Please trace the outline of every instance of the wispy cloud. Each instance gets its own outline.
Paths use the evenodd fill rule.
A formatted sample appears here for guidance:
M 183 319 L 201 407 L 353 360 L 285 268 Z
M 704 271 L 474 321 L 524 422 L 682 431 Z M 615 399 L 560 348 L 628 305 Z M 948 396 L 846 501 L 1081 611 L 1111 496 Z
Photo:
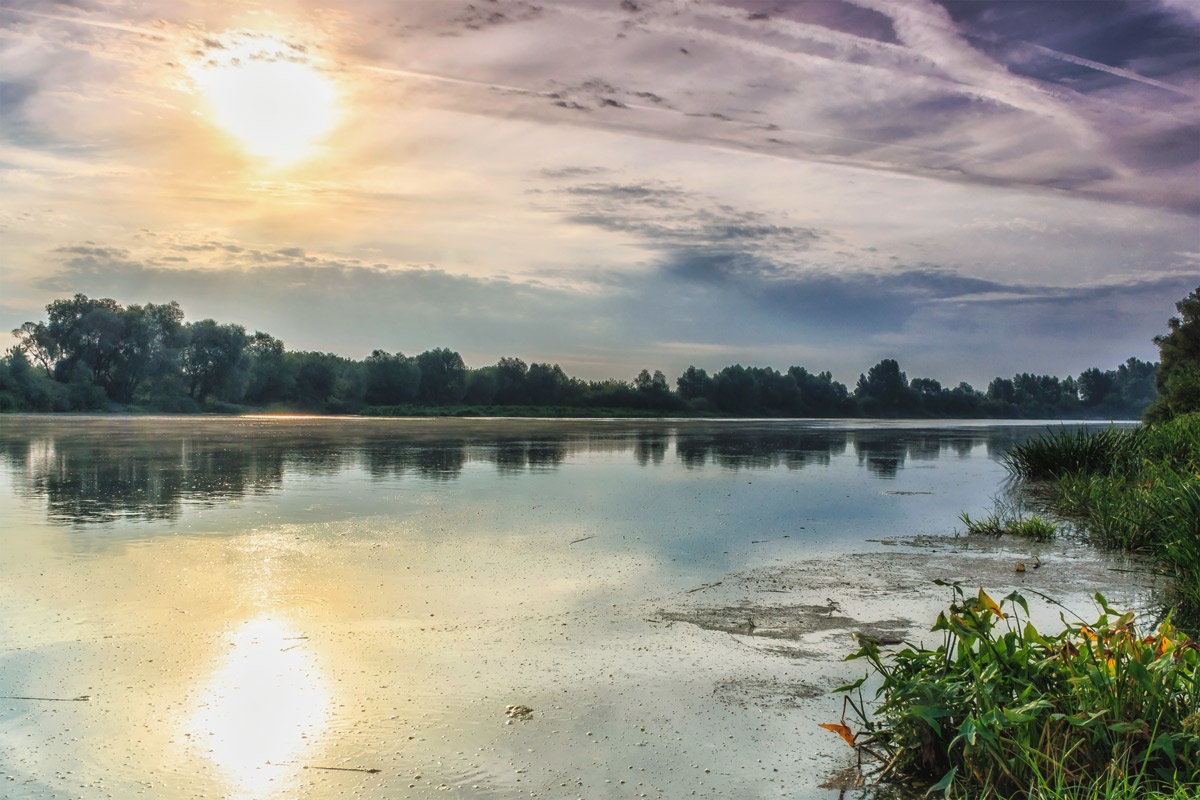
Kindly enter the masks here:
M 6 325 L 33 317 L 50 293 L 78 290 L 135 301 L 178 298 L 193 316 L 227 317 L 308 345 L 360 353 L 371 347 L 457 346 L 484 359 L 510 352 L 582 366 L 592 377 L 651 365 L 680 366 L 682 341 L 711 356 L 806 361 L 816 367 L 858 369 L 884 355 L 928 354 L 925 372 L 952 379 L 956 368 L 1023 357 L 1070 371 L 1098 352 L 1087 322 L 1103 313 L 1112 351 L 1143 354 L 1195 269 L 1200 186 L 1200 18 L 1178 0 L 1079 3 L 820 0 L 802 3 L 640 0 L 636 3 L 382 0 L 184 6 L 164 0 L 66 6 L 19 0 L 0 10 L 0 199 Z M 305 61 L 338 89 L 340 117 L 312 158 L 282 173 L 259 165 L 213 122 L 193 69 L 250 40 L 283 44 L 263 57 Z

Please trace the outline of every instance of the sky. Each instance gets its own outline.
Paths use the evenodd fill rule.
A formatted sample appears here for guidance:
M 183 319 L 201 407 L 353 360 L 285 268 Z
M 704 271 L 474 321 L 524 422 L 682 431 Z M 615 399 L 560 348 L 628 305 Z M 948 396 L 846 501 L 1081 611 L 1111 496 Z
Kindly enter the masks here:
M 1130 356 L 1151 360 L 1176 302 L 1200 285 L 1200 3 L 1195 0 L 540 0 L 351 0 L 347 1 L 5 0 L 0 7 L 0 331 L 43 318 L 47 302 L 79 292 L 128 304 L 177 300 L 190 321 L 211 318 L 269 332 L 291 349 L 328 351 L 351 357 L 451 347 L 474 367 L 508 356 L 557 364 L 577 377 L 630 379 L 643 367 L 677 376 L 689 363 L 713 371 L 732 363 L 825 371 L 850 384 L 881 358 L 896 358 L 908 374 L 977 385 L 1025 371 L 1066 376 L 1090 367 L 1113 368 Z

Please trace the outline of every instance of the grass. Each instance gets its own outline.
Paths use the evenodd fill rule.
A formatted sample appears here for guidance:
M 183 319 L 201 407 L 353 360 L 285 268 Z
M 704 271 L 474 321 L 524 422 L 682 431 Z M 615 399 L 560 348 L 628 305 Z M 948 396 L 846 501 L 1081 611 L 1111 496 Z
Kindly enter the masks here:
M 1026 797 L 1042 800 L 1196 800 L 1197 795 L 1195 786 L 1180 785 L 1172 789 L 1150 789 L 1139 776 L 1119 773 L 1115 771 L 1106 771 L 1103 775 L 1079 785 L 1071 785 L 1060 782 L 1055 774 L 1041 780 L 1027 793 Z M 1019 800 L 1014 797 L 1007 797 L 1002 800 Z
M 1112 800 L 1161 792 L 1169 799 L 1185 789 L 1192 798 L 1200 784 L 1200 647 L 1165 621 L 1154 632 L 1139 631 L 1132 612 L 1118 613 L 1098 594 L 1101 615 L 1093 624 L 1073 623 L 1059 634 L 1043 635 L 1028 621 L 1028 603 L 1015 591 L 998 604 L 983 589 L 970 597 L 955 583 L 951 608 L 939 615 L 931 631 L 942 633 L 942 643 L 932 650 L 911 646 L 885 657 L 874 642 L 864 639 L 852 659 L 865 660 L 881 682 L 875 698 L 881 703 L 870 712 L 861 693 L 865 678 L 838 690 L 846 693 L 842 721 L 824 725 L 883 766 L 880 777 L 912 783 L 943 796 L 1006 799 Z M 861 729 L 855 733 L 845 721 L 849 711 Z
M 1056 525 L 1040 515 L 1025 516 L 998 508 L 987 516 L 980 518 L 971 518 L 967 512 L 960 513 L 960 519 L 971 534 L 992 536 L 1013 535 L 1039 542 L 1048 541 L 1054 537 L 1058 529 Z
M 1082 428 L 1065 429 L 1030 440 L 1014 447 L 1004 458 L 1009 470 L 1021 477 L 1032 480 L 1048 480 L 1071 474 L 1106 472 L 1113 469 L 1126 470 L 1132 463 L 1136 447 L 1137 431 L 1111 428 L 1100 431 L 1088 431 Z
M 1017 446 L 1005 458 L 1009 470 L 1024 480 L 1045 483 L 1055 512 L 1078 520 L 1091 537 L 1100 544 L 1129 551 L 1155 554 L 1174 581 L 1168 604 L 1176 607 L 1179 623 L 1194 632 L 1200 629 L 1200 413 L 1192 413 L 1161 423 L 1126 431 L 1111 429 L 1095 433 L 1060 431 Z

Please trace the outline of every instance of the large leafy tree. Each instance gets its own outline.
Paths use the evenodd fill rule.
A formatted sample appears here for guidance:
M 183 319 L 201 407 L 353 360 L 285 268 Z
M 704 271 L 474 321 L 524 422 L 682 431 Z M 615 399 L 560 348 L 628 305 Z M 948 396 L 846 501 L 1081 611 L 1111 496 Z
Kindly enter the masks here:
M 249 341 L 243 326 L 232 324 L 219 324 L 210 318 L 187 325 L 187 342 L 182 351 L 182 369 L 188 385 L 190 398 L 200 401 L 212 396 L 229 400 L 240 400 L 239 378 L 248 364 L 244 352 Z
M 419 370 L 419 384 L 418 397 L 421 402 L 430 405 L 440 405 L 453 404 L 461 401 L 465 394 L 467 370 L 461 356 L 456 352 L 447 348 L 438 348 L 420 353 L 415 359 Z
M 245 354 L 248 360 L 246 384 L 243 397 L 246 402 L 261 404 L 280 401 L 290 393 L 295 376 L 291 362 L 286 358 L 284 345 L 280 340 L 264 332 L 256 331 L 253 335 L 249 336 L 245 348 Z
M 1182 414 L 1200 410 L 1200 286 L 1176 304 L 1179 315 L 1168 320 L 1169 332 L 1153 339 L 1160 349 L 1160 364 L 1155 381 L 1158 395 L 1154 404 L 1145 415 L 1149 421 L 1164 420 Z
M 181 337 L 183 313 L 177 303 L 122 306 L 111 298 L 92 299 L 81 293 L 70 298 L 57 300 L 47 306 L 48 322 L 28 322 L 14 332 L 18 339 L 18 347 L 26 357 L 60 382 L 82 383 L 99 388 L 113 401 L 129 403 L 147 379 L 176 370 Z
M 365 401 L 372 405 L 397 405 L 414 401 L 418 395 L 421 379 L 421 371 L 415 359 L 407 357 L 401 353 L 393 354 L 378 349 L 373 351 L 365 362 Z
M 894 359 L 883 359 L 869 370 L 867 374 L 861 375 L 855 390 L 855 398 L 860 402 L 867 413 L 894 416 L 911 411 L 918 405 L 918 397 L 916 392 L 909 388 L 907 377 Z

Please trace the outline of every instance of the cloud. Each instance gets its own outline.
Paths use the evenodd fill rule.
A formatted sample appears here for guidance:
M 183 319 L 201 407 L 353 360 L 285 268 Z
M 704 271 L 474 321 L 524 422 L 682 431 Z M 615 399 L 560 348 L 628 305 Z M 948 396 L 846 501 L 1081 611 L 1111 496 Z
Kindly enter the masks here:
M 797 159 L 828 161 L 957 181 L 1046 187 L 1110 199 L 1196 211 L 1200 171 L 1171 174 L 1183 161 L 1177 140 L 1199 122 L 1200 67 L 1195 56 L 1200 30 L 1186 15 L 1148 3 L 956 3 L 829 0 L 776 7 L 744 2 L 640 3 L 636 13 L 580 0 L 545 3 L 400 3 L 383 6 L 364 0 L 337 10 L 309 3 L 310 18 L 335 20 L 320 49 L 358 99 L 385 103 L 397 90 L 419 105 L 552 126 L 567 125 Z M 38 16 L 13 12 L 6 19 L 20 34 L 59 52 L 29 60 L 28 76 L 113 96 L 111 87 L 121 85 L 120 103 L 172 104 L 154 85 L 182 80 L 162 65 L 186 45 L 218 55 L 263 35 L 228 27 L 234 15 L 220 4 L 207 11 L 207 31 L 164 3 L 130 6 L 128 19 L 113 19 L 107 9 Z M 59 97 L 40 115 L 46 140 L 104 124 L 128 137 L 135 128 L 69 107 Z M 280 40 L 297 49 L 315 30 L 295 23 Z M 301 58 L 304 54 L 286 49 L 256 57 Z M 50 123 L 59 116 L 80 122 L 72 129 Z M 71 71 L 54 68 L 73 52 Z M 1147 167 L 1157 170 L 1153 182 L 1138 173 Z M 155 118 L 142 112 L 140 125 Z
M 80 291 L 129 303 L 181 301 L 189 320 L 212 318 L 270 332 L 294 349 L 316 349 L 361 358 L 375 348 L 412 353 L 443 345 L 459 350 L 471 366 L 488 365 L 504 355 L 561 363 L 568 372 L 588 378 L 630 377 L 642 368 L 659 368 L 674 376 L 690 363 L 713 370 L 734 362 L 832 371 L 846 382 L 883 357 L 898 357 L 910 374 L 985 385 L 992 377 L 1026 371 L 1074 374 L 1090 366 L 1113 367 L 1131 355 L 1153 358 L 1152 336 L 1163 330 L 1173 302 L 1194 288 L 1194 273 L 1186 269 L 1136 279 L 1076 288 L 974 279 L 931 265 L 882 273 L 838 275 L 789 273 L 749 253 L 700 264 L 712 254 L 665 251 L 655 272 L 601 275 L 584 289 L 568 290 L 540 283 L 453 275 L 435 267 L 372 265 L 291 248 L 266 251 L 211 239 L 167 248 L 93 243 L 65 246 L 52 255 L 59 266 L 39 284 L 48 299 Z M 1096 320 L 1103 317 L 1107 336 L 1095 337 Z M 197 260 L 185 262 L 165 253 L 182 251 Z M 10 328 L 31 317 L 5 317 Z
M 684 341 L 700 356 L 859 371 L 884 355 L 924 357 L 918 372 L 945 379 L 1021 358 L 1069 367 L 1098 350 L 1093 320 L 1106 319 L 1107 350 L 1151 355 L 1147 342 L 1185 292 L 1200 198 L 1200 25 L 1189 5 L 1176 2 L 1029 3 L 878 0 L 636 2 L 636 9 L 585 0 L 469 2 L 302 0 L 269 13 L 270 40 L 231 2 L 188 7 L 163 0 L 50 7 L 21 0 L 0 10 L 0 226 L 5 238 L 5 312 L 29 317 L 54 292 L 84 291 L 134 302 L 179 299 L 192 319 L 208 316 L 272 330 L 293 345 L 361 354 L 370 350 L 458 346 L 476 363 L 506 354 L 565 363 L 592 377 L 685 365 Z M 250 57 L 317 61 L 344 98 L 342 123 L 317 157 L 287 173 L 262 169 L 212 123 L 186 69 L 192 58 L 227 58 L 236 46 L 269 42 L 272 48 Z

